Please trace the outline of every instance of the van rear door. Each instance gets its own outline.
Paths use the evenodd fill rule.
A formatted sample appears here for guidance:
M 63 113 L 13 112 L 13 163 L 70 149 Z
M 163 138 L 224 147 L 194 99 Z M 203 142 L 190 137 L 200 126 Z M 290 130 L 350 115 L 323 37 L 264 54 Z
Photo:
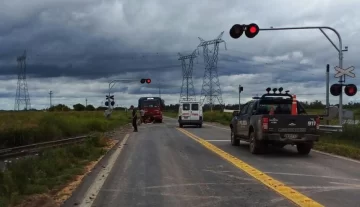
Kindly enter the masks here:
M 191 107 L 189 103 L 184 103 L 182 104 L 181 119 L 184 120 L 190 120 L 191 112 L 190 107 Z
M 199 103 L 191 103 L 191 113 L 190 120 L 198 120 L 201 118 L 199 118 L 200 116 Z

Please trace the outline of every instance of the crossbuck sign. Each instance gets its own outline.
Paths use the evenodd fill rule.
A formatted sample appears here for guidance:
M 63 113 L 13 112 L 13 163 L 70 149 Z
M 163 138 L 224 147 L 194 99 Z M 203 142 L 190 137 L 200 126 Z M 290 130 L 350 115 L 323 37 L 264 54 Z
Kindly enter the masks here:
M 355 68 L 352 66 L 346 69 L 343 69 L 337 66 L 336 65 L 335 69 L 337 72 L 334 77 L 336 78 L 340 78 L 342 76 L 348 76 L 354 78 L 355 78 L 355 74 L 352 72 L 350 71 L 353 71 Z

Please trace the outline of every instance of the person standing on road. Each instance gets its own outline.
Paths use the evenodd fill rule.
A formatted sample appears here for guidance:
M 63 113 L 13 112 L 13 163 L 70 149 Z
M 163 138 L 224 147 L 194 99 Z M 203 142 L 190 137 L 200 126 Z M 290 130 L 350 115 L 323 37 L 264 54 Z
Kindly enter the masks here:
M 132 111 L 132 124 L 134 129 L 134 133 L 135 132 L 139 131 L 137 129 L 137 112 L 133 105 L 132 104 L 130 108 Z

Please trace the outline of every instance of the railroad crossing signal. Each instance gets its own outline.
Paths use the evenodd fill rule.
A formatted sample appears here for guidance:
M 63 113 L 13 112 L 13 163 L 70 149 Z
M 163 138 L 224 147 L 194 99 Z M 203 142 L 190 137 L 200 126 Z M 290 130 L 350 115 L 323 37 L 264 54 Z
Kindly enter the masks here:
M 354 66 L 352 66 L 346 69 L 343 69 L 337 66 L 336 65 L 335 69 L 337 72 L 334 77 L 336 78 L 340 78 L 342 76 L 348 76 L 354 78 L 355 78 L 355 74 L 352 72 L 350 71 L 353 71 L 355 69 Z
M 106 99 L 110 99 L 114 100 L 114 95 L 111 95 L 109 98 L 109 95 L 106 95 Z
M 151 83 L 151 79 L 147 78 L 149 79 L 142 79 L 140 80 L 141 84 L 145 84 L 143 83 L 147 82 L 145 83 L 149 84 Z
M 342 84 L 333 84 L 330 88 L 330 93 L 334 96 L 339 96 L 342 91 L 342 86 L 346 86 L 345 87 L 344 91 L 347 96 L 352 96 L 356 95 L 357 91 L 357 89 L 356 85 L 352 84 L 346 84 L 348 85 Z
M 235 39 L 238 39 L 245 31 L 245 35 L 249 38 L 253 38 L 258 34 L 260 29 L 257 24 L 253 23 L 252 23 L 248 25 L 243 25 L 237 24 L 233 25 L 229 32 L 231 37 Z
M 352 84 L 348 84 L 348 86 L 347 84 L 344 90 L 346 95 L 350 96 L 354 96 L 357 92 L 357 88 L 356 85 Z
M 114 95 L 108 96 L 110 95 L 106 95 L 106 99 L 107 100 L 105 103 L 106 106 L 110 105 L 109 104 L 109 100 L 112 107 L 113 106 L 115 105 L 114 99 Z

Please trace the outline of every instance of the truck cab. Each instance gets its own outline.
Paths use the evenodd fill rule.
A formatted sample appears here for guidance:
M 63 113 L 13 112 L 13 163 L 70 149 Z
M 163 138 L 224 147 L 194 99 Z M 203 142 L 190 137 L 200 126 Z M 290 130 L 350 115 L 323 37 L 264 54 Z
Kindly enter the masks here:
M 146 120 L 150 120 L 151 122 L 156 121 L 162 123 L 163 121 L 163 116 L 162 111 L 164 110 L 165 106 L 164 100 L 163 100 L 159 97 L 142 97 L 139 99 L 138 106 L 139 110 L 144 110 L 145 114 L 144 115 L 144 119 Z
M 179 127 L 181 128 L 185 125 L 195 125 L 201 128 L 203 123 L 203 109 L 201 103 L 197 101 L 183 101 L 181 102 L 180 103 L 178 113 L 178 119 Z

